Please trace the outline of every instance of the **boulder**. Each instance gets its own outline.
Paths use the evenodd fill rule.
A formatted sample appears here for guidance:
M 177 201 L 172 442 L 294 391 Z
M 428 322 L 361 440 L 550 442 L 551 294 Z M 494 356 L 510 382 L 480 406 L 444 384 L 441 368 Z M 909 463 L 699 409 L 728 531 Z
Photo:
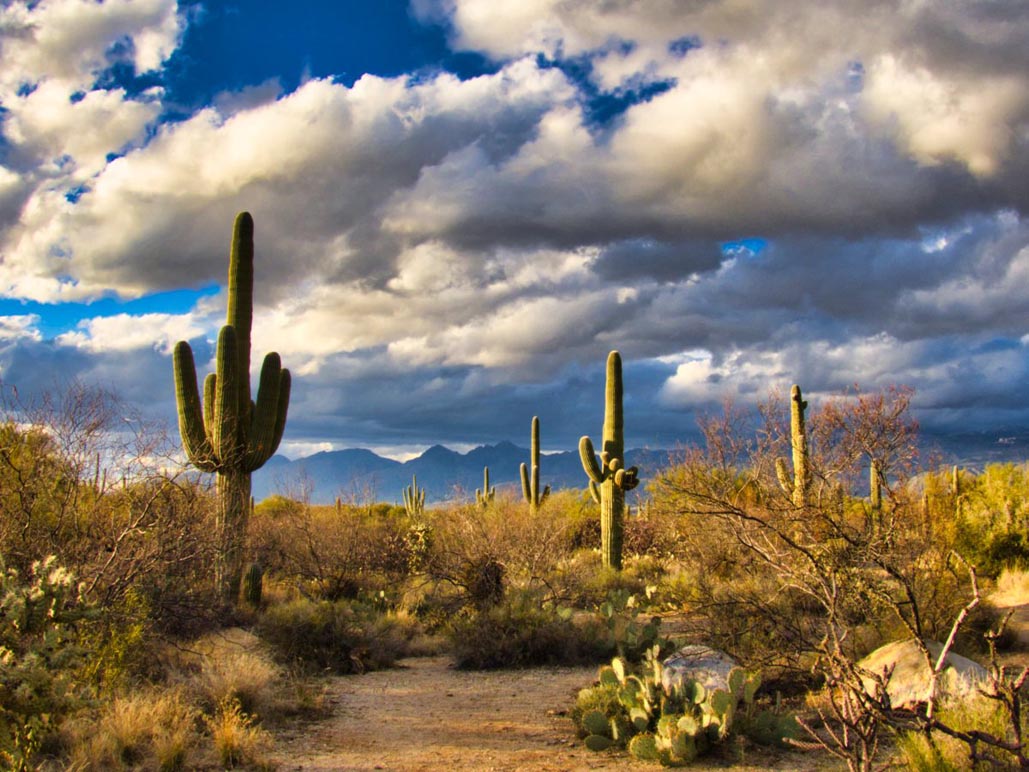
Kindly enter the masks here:
M 729 690 L 729 673 L 739 665 L 735 659 L 725 653 L 703 645 L 685 645 L 662 662 L 662 684 L 666 691 L 680 685 L 687 680 L 696 680 L 709 691 L 719 689 Z
M 892 674 L 887 684 L 887 692 L 893 708 L 911 708 L 927 701 L 931 671 L 915 640 L 909 639 L 888 644 L 874 651 L 859 662 L 859 666 L 873 673 L 882 674 L 892 666 Z M 951 651 L 944 660 L 945 666 L 937 686 L 937 695 L 943 697 L 963 697 L 975 693 L 976 689 L 988 681 L 988 672 L 983 666 Z M 926 644 L 935 662 L 943 648 L 943 644 L 929 639 Z M 865 688 L 872 694 L 875 688 L 874 680 L 865 679 Z

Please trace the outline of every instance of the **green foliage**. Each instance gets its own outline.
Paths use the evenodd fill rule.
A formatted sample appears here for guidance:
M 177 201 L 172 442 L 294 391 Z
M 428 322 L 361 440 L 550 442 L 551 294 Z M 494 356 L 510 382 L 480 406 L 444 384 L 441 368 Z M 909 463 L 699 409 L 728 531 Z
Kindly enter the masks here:
M 55 558 L 49 557 L 33 565 L 29 576 L 23 580 L 14 569 L 5 569 L 0 563 L 0 759 L 7 768 L 19 770 L 32 768 L 32 757 L 65 716 L 84 704 L 86 697 L 79 675 L 84 653 L 77 643 L 76 624 L 92 611 L 82 600 L 80 588 L 69 572 L 57 565 Z
M 602 439 L 603 445 L 598 463 L 592 442 L 588 436 L 583 436 L 579 443 L 580 459 L 590 482 L 590 490 L 600 505 L 601 535 L 601 552 L 604 565 L 620 570 L 622 566 L 623 526 L 625 503 L 624 494 L 639 484 L 637 467 L 624 468 L 623 395 L 621 358 L 617 351 L 611 351 L 608 357 L 605 402 L 605 415 Z
M 217 524 L 220 546 L 215 579 L 224 600 L 232 605 L 237 601 L 243 564 L 242 550 L 251 504 L 251 473 L 260 468 L 277 449 L 285 427 L 291 383 L 290 371 L 282 368 L 278 353 L 267 354 L 262 365 L 256 402 L 251 400 L 250 371 L 253 306 L 253 220 L 246 211 L 236 217 L 229 263 L 227 321 L 219 333 L 216 354 L 216 371 L 205 379 L 203 406 L 198 391 L 193 353 L 188 343 L 182 340 L 174 347 L 173 362 L 180 435 L 189 461 L 201 471 L 217 473 L 219 512 Z
M 303 599 L 269 607 L 258 620 L 256 627 L 258 635 L 271 646 L 277 659 L 285 664 L 298 667 L 307 672 L 331 672 L 343 674 L 390 667 L 405 654 L 410 637 L 395 618 L 382 614 L 372 606 L 354 601 L 314 601 Z
M 957 513 L 957 545 L 960 552 L 976 565 L 981 575 L 996 578 L 1004 568 L 1029 569 L 1029 468 L 1024 464 L 987 464 L 982 473 L 971 479 L 966 473 L 959 482 L 960 492 L 953 501 Z
M 545 665 L 573 665 L 596 662 L 609 655 L 610 650 L 605 643 L 598 623 L 594 620 L 575 621 L 571 609 L 544 602 L 539 593 L 531 591 L 513 591 L 501 603 L 463 615 L 454 620 L 447 631 L 457 666 L 468 669 L 512 668 Z

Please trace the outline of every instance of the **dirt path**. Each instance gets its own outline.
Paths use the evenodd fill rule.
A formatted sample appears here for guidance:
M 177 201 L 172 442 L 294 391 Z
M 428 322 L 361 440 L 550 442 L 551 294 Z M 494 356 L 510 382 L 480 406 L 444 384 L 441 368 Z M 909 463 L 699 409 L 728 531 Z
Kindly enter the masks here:
M 417 770 L 533 770 L 541 772 L 642 769 L 625 755 L 593 754 L 576 740 L 571 719 L 563 714 L 570 708 L 579 689 L 593 682 L 597 668 L 542 668 L 514 671 L 468 672 L 454 670 L 446 656 L 403 660 L 399 669 L 331 679 L 329 687 L 334 710 L 330 719 L 296 726 L 275 736 L 281 770 L 325 771 L 334 770 L 386 770 L 406 772 Z M 738 770 L 800 770 L 820 768 L 814 755 L 792 754 L 740 760 L 731 766 Z M 693 769 L 726 768 L 728 761 L 716 767 L 697 765 Z

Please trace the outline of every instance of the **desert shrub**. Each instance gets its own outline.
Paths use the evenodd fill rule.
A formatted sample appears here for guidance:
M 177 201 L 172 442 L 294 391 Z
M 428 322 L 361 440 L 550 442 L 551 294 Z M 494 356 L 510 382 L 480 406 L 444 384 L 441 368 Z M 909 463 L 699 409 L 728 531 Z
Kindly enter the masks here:
M 295 665 L 308 672 L 326 671 L 343 674 L 389 667 L 406 654 L 408 644 L 418 631 L 410 625 L 402 623 L 395 615 L 382 613 L 366 604 L 348 601 L 316 601 L 301 599 L 270 607 L 257 618 L 256 630 L 260 638 L 269 645 L 276 659 L 288 665 Z
M 191 753 L 195 753 L 200 738 L 197 729 L 198 711 L 180 690 L 149 691 L 116 697 L 102 707 L 96 715 L 84 716 L 75 722 L 71 732 L 70 766 L 74 768 L 105 769 L 148 769 L 173 770 L 186 769 Z
M 206 718 L 218 763 L 224 768 L 231 769 L 243 766 L 261 769 L 271 769 L 273 765 L 269 756 L 272 743 L 268 733 L 255 724 L 253 717 L 247 715 L 236 701 L 226 700 L 219 705 L 215 715 Z
M 275 702 L 274 690 L 282 675 L 278 667 L 258 650 L 241 648 L 231 645 L 209 646 L 201 642 L 201 646 L 207 650 L 200 656 L 197 670 L 187 682 L 203 706 L 209 710 L 228 701 L 236 701 L 247 715 L 261 715 Z
M 87 703 L 89 696 L 79 677 L 85 651 L 78 645 L 77 624 L 92 611 L 83 601 L 80 587 L 69 572 L 57 565 L 53 557 L 35 563 L 23 579 L 14 569 L 5 569 L 0 562 L 0 760 L 10 769 L 28 769 L 33 756 L 56 730 L 64 718 Z
M 462 615 L 447 629 L 457 667 L 472 669 L 512 668 L 542 665 L 573 665 L 600 661 L 611 654 L 612 648 L 607 642 L 606 631 L 594 616 L 576 620 L 571 609 L 544 602 L 539 591 L 517 590 L 508 593 L 504 600 L 492 606 Z
M 897 746 L 908 769 L 927 772 L 973 769 L 1018 768 L 1017 757 L 1001 749 L 984 744 L 979 748 L 993 758 L 993 764 L 981 759 L 977 764 L 969 758 L 969 745 L 956 738 L 940 732 L 934 733 L 932 742 L 927 742 L 925 734 L 917 732 L 905 732 L 899 736 Z M 1011 744 L 1012 748 L 1018 747 L 1029 729 L 1029 720 L 1021 716 L 1020 737 L 1016 737 L 1010 718 L 1001 702 L 982 694 L 974 694 L 959 700 L 947 700 L 938 707 L 937 716 L 939 721 L 958 732 L 983 732 Z
M 273 496 L 256 507 L 252 521 L 249 546 L 250 554 L 270 574 L 288 579 L 308 597 L 330 601 L 372 597 L 387 593 L 408 575 L 412 549 L 405 538 L 410 526 L 404 513 L 396 508 L 342 504 L 338 507 L 309 505 L 302 491 L 295 499 Z

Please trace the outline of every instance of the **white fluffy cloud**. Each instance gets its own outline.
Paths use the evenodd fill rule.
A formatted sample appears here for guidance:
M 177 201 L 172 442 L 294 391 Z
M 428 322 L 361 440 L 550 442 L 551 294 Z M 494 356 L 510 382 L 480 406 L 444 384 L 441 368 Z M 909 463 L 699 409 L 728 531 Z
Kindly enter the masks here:
M 932 405 L 955 402 L 958 383 L 971 404 L 1024 372 L 1028 268 L 1029 28 L 1017 2 L 829 3 L 539 0 L 517 4 L 477 0 L 417 0 L 418 13 L 448 22 L 456 45 L 497 59 L 497 72 L 462 81 L 447 73 L 391 78 L 363 76 L 351 86 L 316 78 L 273 100 L 271 84 L 224 98 L 180 122 L 154 126 L 163 107 L 160 89 L 135 98 L 95 84 L 116 51 L 141 71 L 160 68 L 182 36 L 182 20 L 172 0 L 48 0 L 0 9 L 0 100 L 8 112 L 1 130 L 10 149 L 0 173 L 0 294 L 50 302 L 222 282 L 232 217 L 244 208 L 255 215 L 257 237 L 255 355 L 277 349 L 298 377 L 298 416 L 333 427 L 321 410 L 340 379 L 369 394 L 359 418 L 374 423 L 417 393 L 443 414 L 499 388 L 515 403 L 535 388 L 556 400 L 573 398 L 552 384 L 620 347 L 628 361 L 650 362 L 648 393 L 664 408 L 681 410 L 732 393 L 749 400 L 799 379 L 812 394 L 862 383 L 912 382 Z M 213 338 L 220 319 L 205 306 L 188 315 L 119 316 L 88 320 L 52 344 L 63 351 L 125 361 L 144 348 L 159 357 L 176 338 Z M 35 323 L 5 316 L 0 338 L 32 337 Z M 749 237 L 768 239 L 768 247 L 723 254 L 722 244 Z M 958 376 L 971 367 L 991 374 L 988 382 Z M 376 377 L 402 381 L 405 388 L 385 389 Z

